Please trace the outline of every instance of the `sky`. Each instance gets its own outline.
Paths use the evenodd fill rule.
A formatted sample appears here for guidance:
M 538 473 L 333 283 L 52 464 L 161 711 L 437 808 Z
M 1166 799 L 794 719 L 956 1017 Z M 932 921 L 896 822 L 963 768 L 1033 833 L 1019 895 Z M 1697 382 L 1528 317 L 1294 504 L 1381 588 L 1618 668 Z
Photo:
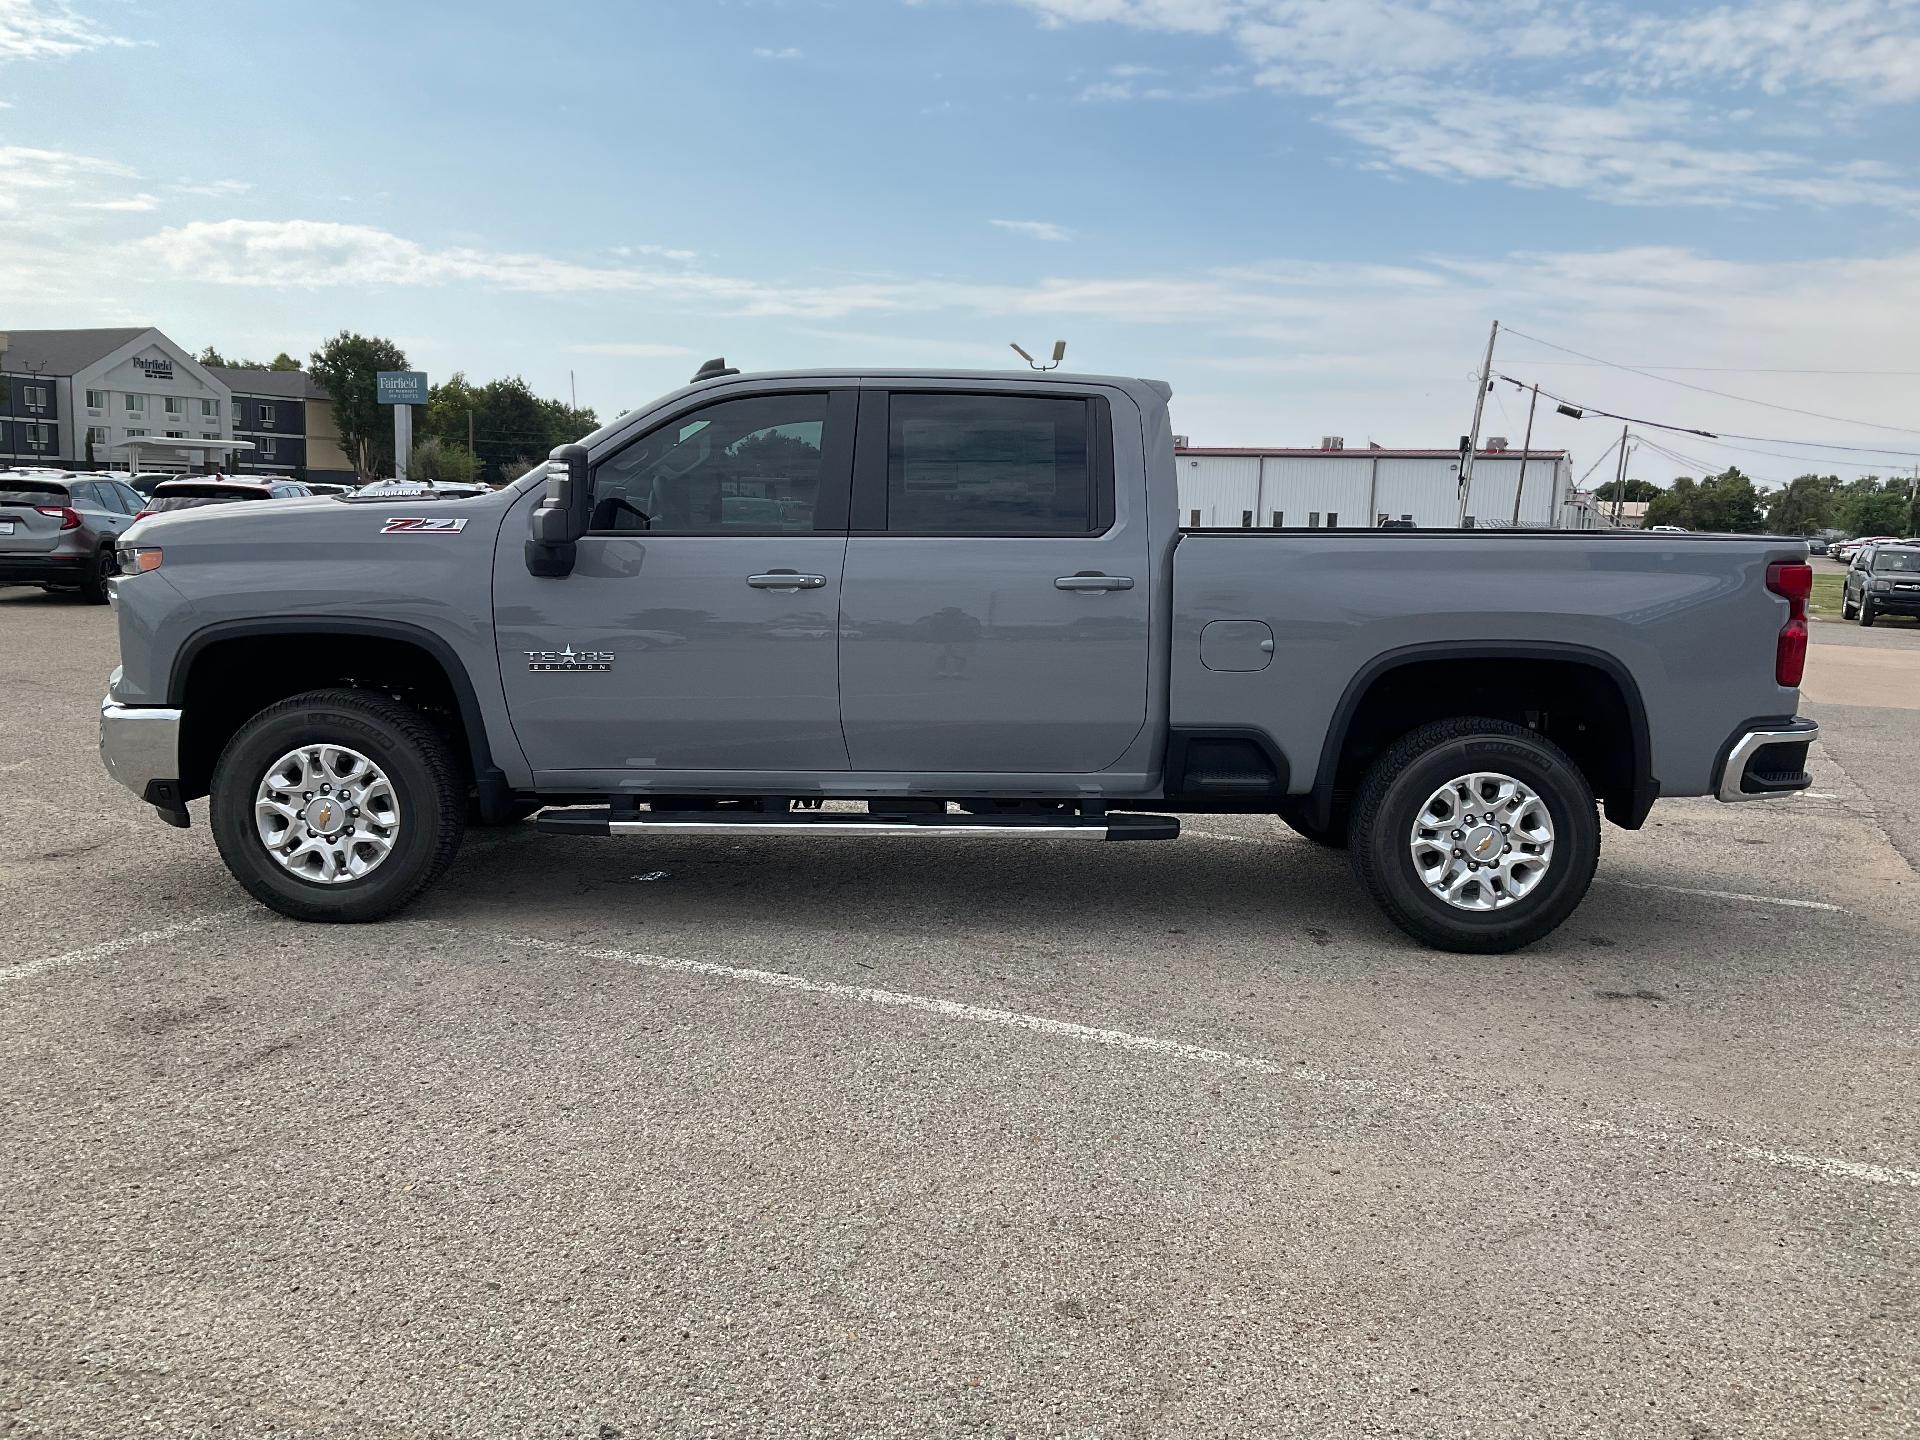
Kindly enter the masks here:
M 1490 322 L 1502 322 L 1493 369 L 1562 400 L 1699 430 L 1636 449 L 1631 474 L 1661 482 L 1735 463 L 1766 484 L 1807 472 L 1911 471 L 1920 447 L 1920 0 L 1771 0 L 1614 4 L 1590 0 L 665 0 L 658 3 L 232 5 L 178 0 L 0 0 L 0 329 L 154 323 L 191 350 L 303 356 L 340 328 L 393 337 L 431 378 L 512 375 L 610 417 L 680 385 L 711 355 L 750 369 L 879 365 L 1004 368 L 1065 338 L 1069 369 L 1170 381 L 1176 429 L 1198 444 L 1453 446 L 1468 428 Z M 1534 443 L 1572 450 L 1576 475 L 1604 457 L 1619 423 L 1562 416 L 1542 401 Z M 1504 382 L 1487 399 L 1483 431 L 1521 441 L 1528 395 Z

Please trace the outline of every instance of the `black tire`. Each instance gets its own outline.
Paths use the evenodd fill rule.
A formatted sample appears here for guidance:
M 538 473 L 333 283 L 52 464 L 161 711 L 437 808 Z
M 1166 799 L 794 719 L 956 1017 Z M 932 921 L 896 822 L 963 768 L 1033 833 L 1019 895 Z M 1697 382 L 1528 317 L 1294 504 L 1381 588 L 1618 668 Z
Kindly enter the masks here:
M 1869 628 L 1874 625 L 1877 615 L 1873 607 L 1870 597 L 1863 595 L 1858 610 L 1858 625 Z
M 1307 818 L 1303 809 L 1290 807 L 1276 812 L 1277 818 L 1291 830 L 1314 844 L 1330 849 L 1344 851 L 1349 845 L 1348 826 L 1342 822 L 1343 817 L 1336 816 L 1333 823 L 1324 827 L 1315 824 Z
M 1843 620 L 1851 621 L 1856 619 L 1858 614 L 1858 607 L 1845 598 L 1845 593 L 1843 589 L 1842 616 Z
M 1402 738 L 1374 763 L 1358 791 L 1353 815 L 1351 857 L 1359 881 L 1389 918 L 1407 934 L 1438 949 L 1468 953 L 1502 953 L 1519 949 L 1547 935 L 1565 920 L 1586 894 L 1597 864 L 1600 841 L 1594 794 L 1585 777 L 1565 752 L 1538 734 L 1510 722 L 1483 717 L 1462 717 L 1428 724 Z M 1415 820 L 1431 796 L 1453 778 L 1478 770 L 1497 771 L 1530 786 L 1544 802 L 1554 830 L 1553 857 L 1533 891 L 1501 908 L 1482 912 L 1455 908 L 1429 890 L 1416 869 L 1409 843 Z
M 84 603 L 99 605 L 108 603 L 107 581 L 118 573 L 115 555 L 111 546 L 101 546 L 92 563 L 92 567 L 80 583 L 79 592 Z
M 249 893 L 265 905 L 289 917 L 310 921 L 355 923 L 381 919 L 404 907 L 446 870 L 459 846 L 465 826 L 466 796 L 460 769 L 444 738 L 416 711 L 384 696 L 351 689 L 327 689 L 297 695 L 260 711 L 232 736 L 216 764 L 211 785 L 211 827 L 226 867 Z M 386 772 L 394 787 L 402 821 L 392 851 L 365 876 L 335 884 L 317 883 L 293 874 L 274 860 L 255 831 L 254 802 L 257 787 L 273 762 L 303 744 L 341 744 L 360 751 Z

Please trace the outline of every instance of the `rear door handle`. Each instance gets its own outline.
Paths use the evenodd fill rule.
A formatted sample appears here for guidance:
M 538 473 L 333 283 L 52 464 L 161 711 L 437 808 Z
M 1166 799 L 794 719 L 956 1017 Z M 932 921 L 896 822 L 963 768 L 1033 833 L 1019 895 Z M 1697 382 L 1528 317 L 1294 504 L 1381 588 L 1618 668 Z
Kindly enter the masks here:
M 826 586 L 826 576 L 814 574 L 803 574 L 792 571 L 776 571 L 748 576 L 746 583 L 752 588 L 786 590 L 817 589 Z
M 1065 591 L 1119 591 L 1132 589 L 1134 582 L 1133 577 L 1113 576 L 1092 572 L 1083 572 L 1072 575 L 1055 578 L 1054 588 Z

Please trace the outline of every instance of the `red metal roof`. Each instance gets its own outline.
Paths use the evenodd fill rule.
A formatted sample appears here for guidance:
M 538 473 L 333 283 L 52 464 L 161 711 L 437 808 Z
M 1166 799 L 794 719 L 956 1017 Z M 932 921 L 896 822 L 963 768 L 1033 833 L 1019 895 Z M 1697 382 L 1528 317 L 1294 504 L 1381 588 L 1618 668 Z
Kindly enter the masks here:
M 1315 457 L 1330 456 L 1344 458 L 1435 458 L 1457 459 L 1460 452 L 1456 449 L 1318 448 L 1226 447 L 1176 447 L 1176 455 L 1247 457 Z M 1476 452 L 1476 459 L 1521 458 L 1521 450 L 1482 450 Z M 1569 453 L 1563 449 L 1526 451 L 1529 459 L 1562 458 Z

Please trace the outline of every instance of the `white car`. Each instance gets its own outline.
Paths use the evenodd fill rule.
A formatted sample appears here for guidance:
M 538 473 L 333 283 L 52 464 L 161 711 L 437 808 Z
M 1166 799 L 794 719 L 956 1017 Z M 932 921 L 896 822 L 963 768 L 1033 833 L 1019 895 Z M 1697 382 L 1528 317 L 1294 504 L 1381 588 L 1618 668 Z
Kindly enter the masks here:
M 1647 528 L 1653 533 L 1678 534 L 1686 534 L 1691 533 L 1687 528 L 1671 525 L 1655 525 Z

